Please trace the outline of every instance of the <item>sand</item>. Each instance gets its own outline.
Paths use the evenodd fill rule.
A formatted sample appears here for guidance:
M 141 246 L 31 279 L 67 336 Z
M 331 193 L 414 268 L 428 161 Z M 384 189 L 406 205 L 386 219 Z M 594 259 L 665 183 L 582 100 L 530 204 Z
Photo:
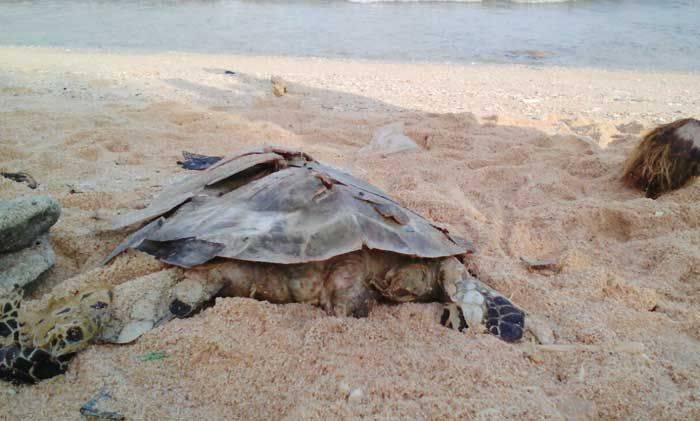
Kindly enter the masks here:
M 0 48 L 0 170 L 31 172 L 40 185 L 37 190 L 0 178 L 0 198 L 47 192 L 61 202 L 63 213 L 51 236 L 59 261 L 33 293 L 34 297 L 95 279 L 114 283 L 161 268 L 148 257 L 131 253 L 106 270 L 97 269 L 99 262 L 127 233 L 106 231 L 110 217 L 140 207 L 168 181 L 186 172 L 175 164 L 182 150 L 217 155 L 267 142 L 302 149 L 319 159 L 340 166 L 387 191 L 403 204 L 473 240 L 479 251 L 471 263 L 483 279 L 526 309 L 532 329 L 522 343 L 511 345 L 485 334 L 460 334 L 438 325 L 439 304 L 381 305 L 366 319 L 334 318 L 309 305 L 277 305 L 240 298 L 218 299 L 215 306 L 190 319 L 172 321 L 128 345 L 95 345 L 77 357 L 67 374 L 31 387 L 0 385 L 0 419 L 80 419 L 79 407 L 103 388 L 112 396 L 103 406 L 134 419 L 462 418 L 489 419 L 700 418 L 700 182 L 652 201 L 620 185 L 621 164 L 645 128 L 686 116 L 700 117 L 700 75 L 519 66 L 408 64 L 317 59 L 166 54 L 112 54 L 26 48 Z M 378 128 L 400 121 L 421 149 L 392 155 L 358 153 Z M 562 266 L 558 274 L 529 271 L 520 259 L 555 258 Z M 288 82 L 288 95 L 275 97 L 268 79 L 276 74 Z

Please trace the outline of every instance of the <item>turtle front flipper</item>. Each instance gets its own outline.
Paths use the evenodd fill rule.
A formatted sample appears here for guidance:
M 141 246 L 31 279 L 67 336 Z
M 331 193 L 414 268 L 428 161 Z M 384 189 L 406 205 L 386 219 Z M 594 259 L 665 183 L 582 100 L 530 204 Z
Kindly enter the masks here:
M 440 274 L 440 279 L 446 294 L 451 302 L 446 305 L 441 318 L 441 324 L 461 331 L 483 323 L 488 331 L 507 342 L 516 342 L 522 338 L 525 325 L 525 313 L 513 304 L 501 294 L 469 274 L 464 267 L 457 259 L 449 258 L 441 263 Z
M 38 348 L 22 348 L 15 345 L 0 348 L 0 380 L 16 383 L 34 384 L 42 380 L 50 378 L 65 372 L 69 361 L 73 354 L 63 356 L 56 358 L 46 351 Z

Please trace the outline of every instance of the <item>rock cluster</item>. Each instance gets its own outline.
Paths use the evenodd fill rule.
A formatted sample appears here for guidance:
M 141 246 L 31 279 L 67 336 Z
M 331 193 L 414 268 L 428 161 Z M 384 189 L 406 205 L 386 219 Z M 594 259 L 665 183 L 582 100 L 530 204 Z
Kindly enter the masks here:
M 52 266 L 56 260 L 48 238 L 48 231 L 56 222 L 60 215 L 60 208 L 58 203 L 52 198 L 48 196 L 26 196 L 8 201 L 0 201 L 0 290 L 5 290 L 16 286 L 23 287 L 33 281 Z

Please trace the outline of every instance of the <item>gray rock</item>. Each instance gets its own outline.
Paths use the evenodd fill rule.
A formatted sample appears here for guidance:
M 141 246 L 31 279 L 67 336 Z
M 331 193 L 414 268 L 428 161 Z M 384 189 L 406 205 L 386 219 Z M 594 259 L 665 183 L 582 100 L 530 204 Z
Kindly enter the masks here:
M 378 154 L 382 154 L 386 155 L 406 151 L 419 149 L 419 146 L 410 138 L 404 134 L 404 123 L 398 122 L 384 126 L 376 130 L 370 143 L 358 150 L 359 154 L 363 155 Z
M 19 251 L 5 254 L 0 254 L 0 290 L 9 290 L 15 285 L 23 287 L 36 279 L 47 270 L 52 267 L 55 262 L 55 256 L 48 238 L 48 234 L 45 234 L 35 240 L 31 246 Z
M 100 391 L 100 392 L 83 405 L 80 409 L 80 414 L 87 418 L 91 419 L 122 420 L 126 419 L 125 416 L 117 412 L 104 408 L 110 406 L 109 401 L 115 401 L 104 386 Z
M 601 131 L 599 126 L 595 124 L 590 125 L 576 126 L 570 126 L 570 129 L 577 134 L 582 136 L 586 136 L 596 141 L 596 142 L 600 140 L 602 135 Z
M 565 419 L 574 421 L 577 420 L 596 420 L 601 418 L 595 402 L 573 394 L 567 394 L 556 397 L 555 400 L 557 408 Z
M 10 201 L 0 201 L 0 253 L 17 251 L 32 244 L 34 240 L 48 231 L 51 226 L 55 224 L 60 215 L 60 206 L 54 199 L 48 196 L 24 196 Z
M 546 321 L 532 314 L 528 314 L 528 319 L 526 329 L 530 331 L 535 337 L 539 343 L 545 345 L 549 345 L 554 344 L 555 340 L 555 336 L 553 330 Z
M 640 123 L 636 121 L 634 121 L 624 124 L 617 125 L 616 127 L 619 132 L 626 134 L 637 134 L 641 132 L 644 128 L 644 126 Z

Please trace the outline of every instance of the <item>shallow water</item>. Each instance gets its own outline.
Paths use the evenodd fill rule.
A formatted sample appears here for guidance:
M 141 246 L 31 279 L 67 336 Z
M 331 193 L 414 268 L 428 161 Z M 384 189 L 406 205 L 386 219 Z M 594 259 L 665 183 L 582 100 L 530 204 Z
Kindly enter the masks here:
M 356 0 L 352 1 L 255 1 L 233 0 L 209 1 L 120 1 L 0 1 L 0 45 L 47 46 L 106 50 L 183 51 L 210 53 L 338 57 L 408 61 L 469 62 L 521 62 L 578 66 L 695 71 L 700 69 L 700 1 L 618 0 L 520 3 L 527 0 L 473 2 L 469 1 L 437 2 Z

